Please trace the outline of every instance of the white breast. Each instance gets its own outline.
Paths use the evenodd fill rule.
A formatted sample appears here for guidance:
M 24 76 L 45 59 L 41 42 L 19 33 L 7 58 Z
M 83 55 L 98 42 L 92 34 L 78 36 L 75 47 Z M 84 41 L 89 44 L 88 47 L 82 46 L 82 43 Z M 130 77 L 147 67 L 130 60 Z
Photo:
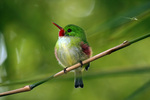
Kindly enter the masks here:
M 80 45 L 81 41 L 80 38 L 74 37 L 60 37 L 59 40 L 58 40 L 56 45 L 58 49 L 56 49 L 56 52 L 55 50 L 59 63 L 65 67 L 68 67 L 77 63 L 82 60 L 83 60 L 87 58 L 86 56 L 82 51 L 82 49 Z

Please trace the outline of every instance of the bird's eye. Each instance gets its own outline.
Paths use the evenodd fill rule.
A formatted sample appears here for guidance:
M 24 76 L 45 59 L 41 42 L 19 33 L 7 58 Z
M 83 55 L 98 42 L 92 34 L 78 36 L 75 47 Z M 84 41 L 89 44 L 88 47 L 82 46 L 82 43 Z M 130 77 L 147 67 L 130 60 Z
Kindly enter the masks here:
M 69 29 L 66 31 L 70 32 L 73 30 Z

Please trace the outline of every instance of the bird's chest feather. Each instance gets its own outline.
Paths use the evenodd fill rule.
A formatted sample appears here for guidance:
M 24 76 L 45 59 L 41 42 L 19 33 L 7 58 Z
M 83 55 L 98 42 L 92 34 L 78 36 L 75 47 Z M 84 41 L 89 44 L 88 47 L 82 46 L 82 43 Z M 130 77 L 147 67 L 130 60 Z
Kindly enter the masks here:
M 57 59 L 61 65 L 65 66 L 63 67 L 68 67 L 80 61 L 81 60 L 85 59 L 86 57 L 86 56 L 83 52 L 81 46 L 81 42 L 80 38 L 74 37 L 61 37 L 57 42 L 55 48 L 55 54 L 57 58 Z

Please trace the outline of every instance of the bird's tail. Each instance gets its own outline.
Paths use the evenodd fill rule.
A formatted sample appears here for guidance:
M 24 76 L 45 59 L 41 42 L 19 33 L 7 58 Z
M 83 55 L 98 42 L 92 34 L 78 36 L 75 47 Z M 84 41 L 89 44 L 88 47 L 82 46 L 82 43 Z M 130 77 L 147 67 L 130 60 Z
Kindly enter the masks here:
M 79 88 L 79 87 L 83 88 L 84 86 L 82 79 L 82 71 L 77 69 L 75 71 L 75 88 Z

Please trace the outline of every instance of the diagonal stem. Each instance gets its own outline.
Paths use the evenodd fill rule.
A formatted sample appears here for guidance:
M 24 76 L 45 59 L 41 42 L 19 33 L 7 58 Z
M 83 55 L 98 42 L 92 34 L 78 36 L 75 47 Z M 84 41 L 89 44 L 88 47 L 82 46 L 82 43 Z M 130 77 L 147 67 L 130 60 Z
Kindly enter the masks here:
M 146 38 L 150 37 L 150 33 L 149 33 L 145 35 L 129 42 L 130 41 L 125 41 L 121 44 L 112 48 L 109 49 L 90 58 L 83 61 L 82 60 L 82 64 L 86 64 L 102 57 L 110 54 L 121 49 L 126 47 L 130 45 Z M 0 92 L 0 97 L 13 94 L 19 93 L 23 92 L 30 91 L 34 88 L 54 78 L 64 74 L 64 70 L 61 71 L 45 79 L 40 81 L 41 82 L 33 83 L 35 84 L 25 86 L 25 87 L 14 90 L 9 91 L 1 93 Z M 65 74 L 66 73 L 77 68 L 81 66 L 81 64 L 79 63 L 76 64 L 70 67 L 66 68 Z
M 32 90 L 31 89 L 29 85 L 26 85 L 28 86 L 23 86 L 25 87 L 21 88 L 14 90 L 9 91 L 1 93 L 0 92 L 0 97 L 13 94 L 24 92 Z

